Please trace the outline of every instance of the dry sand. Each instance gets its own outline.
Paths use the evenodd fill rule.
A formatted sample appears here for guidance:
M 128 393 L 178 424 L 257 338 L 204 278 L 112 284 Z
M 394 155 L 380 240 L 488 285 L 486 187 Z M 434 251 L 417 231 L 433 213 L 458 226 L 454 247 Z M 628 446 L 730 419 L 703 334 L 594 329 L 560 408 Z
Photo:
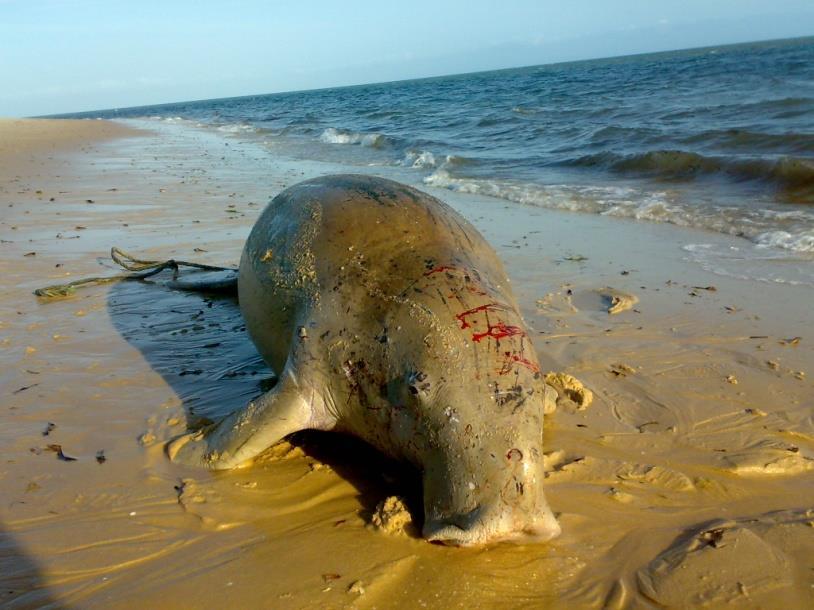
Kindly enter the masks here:
M 0 303 L 0 605 L 11 608 L 57 607 L 490 608 L 625 608 L 670 607 L 805 608 L 814 606 L 814 299 L 811 287 L 753 283 L 714 276 L 682 259 L 680 244 L 700 236 L 671 227 L 509 206 L 494 200 L 435 191 L 477 224 L 504 259 L 546 368 L 576 376 L 594 395 L 586 406 L 563 396 L 546 420 L 547 496 L 560 519 L 564 535 L 550 544 L 472 549 L 441 548 L 416 538 L 395 495 L 420 519 L 420 491 L 415 477 L 355 441 L 328 434 L 300 434 L 272 449 L 252 468 L 215 474 L 170 464 L 162 443 L 184 429 L 188 411 L 194 419 L 215 417 L 245 404 L 271 377 L 245 335 L 234 301 L 173 292 L 158 283 L 91 287 L 67 299 L 41 303 L 30 293 L 35 287 L 111 272 L 97 261 L 113 244 L 148 258 L 173 257 L 232 265 L 261 206 L 284 186 L 336 167 L 283 160 L 256 146 L 193 129 L 137 133 L 105 122 L 0 121 L 0 269 L 4 288 Z M 609 316 L 608 294 L 633 295 L 628 309 Z M 393 535 L 371 525 L 386 516 L 398 524 Z M 703 240 L 733 241 L 703 233 Z
M 2 156 L 4 167 L 3 180 L 18 176 L 28 166 L 37 164 L 44 166 L 44 160 L 53 160 L 49 153 L 74 150 L 85 151 L 96 142 L 120 137 L 133 130 L 108 121 L 69 121 L 40 119 L 36 120 L 18 119 L 0 119 L 0 156 Z

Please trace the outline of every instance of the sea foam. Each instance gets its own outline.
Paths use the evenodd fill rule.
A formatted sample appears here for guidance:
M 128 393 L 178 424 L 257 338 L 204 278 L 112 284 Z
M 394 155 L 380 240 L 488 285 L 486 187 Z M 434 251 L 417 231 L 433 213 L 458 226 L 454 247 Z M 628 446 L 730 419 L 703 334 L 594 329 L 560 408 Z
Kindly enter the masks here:
M 814 219 L 810 213 L 803 211 L 789 212 L 755 209 L 745 210 L 735 207 L 688 204 L 679 200 L 669 191 L 644 191 L 636 188 L 616 186 L 582 186 L 567 184 L 543 185 L 517 181 L 460 177 L 454 175 L 443 166 L 422 180 L 429 186 L 502 199 L 525 205 L 670 224 L 713 231 L 746 238 L 757 245 L 799 253 L 814 253 L 814 230 L 809 228 Z M 788 220 L 793 224 L 785 230 L 776 230 L 777 220 Z M 782 214 L 788 217 L 778 219 Z
M 359 144 L 374 148 L 378 148 L 384 146 L 387 140 L 385 135 L 378 133 L 363 133 L 329 127 L 322 132 L 319 139 L 323 142 L 329 144 Z

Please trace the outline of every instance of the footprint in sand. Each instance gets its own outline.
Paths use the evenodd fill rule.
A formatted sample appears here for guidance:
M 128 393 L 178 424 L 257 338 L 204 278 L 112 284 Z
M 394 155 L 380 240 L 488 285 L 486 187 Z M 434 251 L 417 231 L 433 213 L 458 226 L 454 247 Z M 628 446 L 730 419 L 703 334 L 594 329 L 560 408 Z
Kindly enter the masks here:
M 718 458 L 723 468 L 741 476 L 785 476 L 798 474 L 814 470 L 814 460 L 798 447 L 781 441 L 769 440 L 763 440 L 737 451 L 719 454 Z
M 714 607 L 729 603 L 734 607 L 790 607 L 795 579 L 800 577 L 792 567 L 792 556 L 807 557 L 814 551 L 814 538 L 811 534 L 811 511 L 779 511 L 751 519 L 713 522 L 680 539 L 637 572 L 638 589 L 647 598 L 666 607 L 684 607 L 688 605 Z
M 572 295 L 570 290 L 567 289 L 563 291 L 549 293 L 538 299 L 536 303 L 538 310 L 542 313 L 554 316 L 577 314 L 579 310 L 574 305 L 572 301 Z
M 746 408 L 710 417 L 703 421 L 696 421 L 685 439 L 688 445 L 711 452 L 710 466 L 744 477 L 776 477 L 800 474 L 814 470 L 814 454 L 808 445 L 809 435 L 804 432 L 795 438 L 794 431 L 796 425 L 788 420 L 782 412 L 768 413 L 757 408 Z
M 604 311 L 611 315 L 618 314 L 631 309 L 640 301 L 636 295 L 610 287 L 604 287 L 594 290 L 582 291 L 569 296 L 568 303 L 574 308 L 574 312 L 581 310 L 590 311 Z M 547 303 L 540 304 L 550 295 L 547 295 L 537 302 L 538 307 L 546 311 Z M 558 301 L 552 297 L 552 307 Z

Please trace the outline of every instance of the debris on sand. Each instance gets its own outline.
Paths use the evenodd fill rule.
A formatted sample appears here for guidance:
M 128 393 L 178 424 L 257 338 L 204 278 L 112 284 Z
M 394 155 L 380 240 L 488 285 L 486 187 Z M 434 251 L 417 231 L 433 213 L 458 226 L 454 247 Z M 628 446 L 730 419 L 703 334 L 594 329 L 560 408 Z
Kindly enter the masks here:
M 557 315 L 567 315 L 577 313 L 578 309 L 573 304 L 571 290 L 561 292 L 553 292 L 545 295 L 536 301 L 537 308 L 542 312 Z
M 139 436 L 138 441 L 140 445 L 146 447 L 151 445 L 155 443 L 157 439 L 155 435 L 151 431 L 147 431 Z
M 27 390 L 40 385 L 39 383 L 35 383 L 30 385 L 21 387 L 17 389 L 12 392 L 13 395 L 16 395 Z
M 615 377 L 625 377 L 636 373 L 636 369 L 633 367 L 623 363 L 616 363 L 611 365 L 609 370 L 611 374 Z
M 348 593 L 352 594 L 361 595 L 365 595 L 365 590 L 362 581 L 358 580 L 350 584 L 347 590 Z
M 579 410 L 587 408 L 591 403 L 593 399 L 593 393 L 588 389 L 576 378 L 566 373 L 558 372 L 548 372 L 545 377 L 545 383 L 553 387 L 558 393 L 560 397 L 566 397 L 576 404 Z
M 67 455 L 63 452 L 62 446 L 58 444 L 48 444 L 47 449 L 57 454 L 57 458 L 62 461 L 77 461 L 77 458 L 72 457 Z
M 379 502 L 372 516 L 371 522 L 374 529 L 390 534 L 395 534 L 397 535 L 406 534 L 408 527 L 412 525 L 412 518 L 402 497 L 396 496 L 390 496 Z
M 617 314 L 630 309 L 639 302 L 638 296 L 628 293 L 610 287 L 606 287 L 597 291 L 604 301 L 607 308 L 608 314 Z

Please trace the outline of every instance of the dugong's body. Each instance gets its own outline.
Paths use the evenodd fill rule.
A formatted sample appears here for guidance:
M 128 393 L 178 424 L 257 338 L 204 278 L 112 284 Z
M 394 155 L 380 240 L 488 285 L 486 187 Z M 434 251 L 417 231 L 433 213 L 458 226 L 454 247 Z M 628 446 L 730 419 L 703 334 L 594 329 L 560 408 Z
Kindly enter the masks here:
M 275 388 L 209 429 L 179 438 L 169 448 L 174 459 L 218 469 L 231 468 L 252 458 L 288 434 L 301 429 L 335 430 L 355 435 L 389 455 L 411 462 L 423 473 L 425 520 L 422 533 L 427 539 L 462 545 L 525 537 L 549 539 L 561 531 L 543 496 L 542 428 L 545 388 L 536 356 L 496 253 L 472 225 L 441 201 L 393 181 L 366 176 L 342 175 L 317 178 L 295 185 L 277 196 L 262 213 L 244 246 L 238 281 L 240 305 L 249 333 L 265 361 L 281 375 Z

